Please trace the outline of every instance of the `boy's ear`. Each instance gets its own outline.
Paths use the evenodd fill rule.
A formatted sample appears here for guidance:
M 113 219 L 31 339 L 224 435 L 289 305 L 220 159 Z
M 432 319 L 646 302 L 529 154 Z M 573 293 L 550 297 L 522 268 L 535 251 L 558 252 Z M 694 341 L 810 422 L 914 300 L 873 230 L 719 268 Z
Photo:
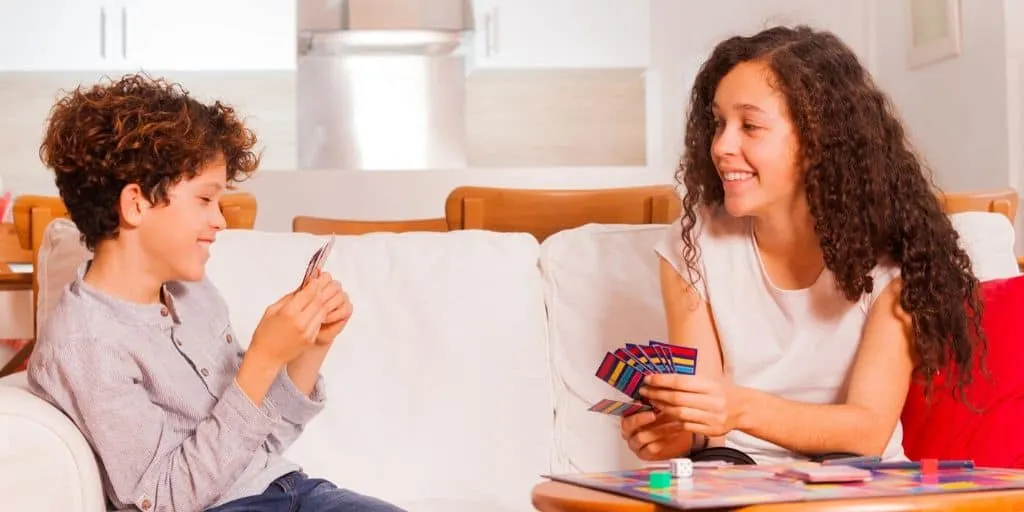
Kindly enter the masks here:
M 129 184 L 122 189 L 119 200 L 119 207 L 123 221 L 129 225 L 135 227 L 141 224 L 144 214 L 151 206 L 138 184 Z

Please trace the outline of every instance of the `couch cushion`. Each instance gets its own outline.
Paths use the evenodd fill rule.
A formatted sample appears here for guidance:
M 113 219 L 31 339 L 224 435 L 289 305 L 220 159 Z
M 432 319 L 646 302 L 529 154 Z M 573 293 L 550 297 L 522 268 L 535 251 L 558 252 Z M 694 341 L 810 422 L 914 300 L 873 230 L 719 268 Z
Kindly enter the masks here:
M 555 386 L 555 467 L 561 471 L 597 471 L 639 466 L 640 462 L 626 447 L 619 434 L 618 418 L 587 411 L 588 407 L 602 398 L 625 400 L 625 396 L 595 377 L 594 373 L 605 352 L 629 342 L 645 343 L 651 340 L 666 340 L 666 330 L 659 289 L 657 260 L 653 251 L 654 244 L 664 235 L 665 226 L 588 225 L 553 235 L 542 244 L 540 261 L 549 316 L 548 324 Z
M 926 403 L 923 384 L 916 382 L 912 384 L 902 416 L 904 428 L 904 448 L 909 458 L 972 459 L 979 465 L 1024 468 L 1024 437 L 1019 436 L 1020 426 L 1024 420 L 1024 317 L 1024 276 L 988 281 L 982 287 L 984 305 L 983 326 L 989 347 L 985 361 L 990 376 L 983 376 L 977 363 L 972 373 L 973 381 L 966 391 L 969 407 L 953 397 L 951 384 L 954 380 L 952 368 L 936 378 L 931 404 Z
M 467 231 L 447 233 L 372 234 L 358 237 L 339 236 L 324 268 L 341 281 L 353 300 L 354 317 L 336 342 L 323 368 L 329 403 L 288 453 L 310 473 L 330 479 L 343 486 L 426 511 L 483 508 L 496 511 L 530 509 L 530 489 L 550 467 L 553 413 L 542 285 L 537 267 L 538 245 L 529 235 Z M 232 321 L 240 339 L 248 340 L 266 306 L 298 285 L 310 256 L 325 239 L 304 234 L 226 231 L 214 243 L 207 271 L 231 307 Z
M 1020 273 L 1014 252 L 1015 236 L 1013 226 L 1007 217 L 1001 214 L 985 212 L 963 212 L 950 215 L 951 222 L 959 234 L 961 245 L 971 258 L 975 275 L 982 281 L 1011 277 Z
M 44 232 L 43 239 L 40 245 L 36 272 L 39 283 L 39 288 L 36 300 L 37 306 L 37 316 L 36 335 L 44 322 L 49 312 L 59 299 L 64 289 L 73 278 L 79 266 L 91 256 L 91 252 L 86 249 L 80 238 L 80 233 L 72 221 L 66 218 L 57 218 L 50 222 Z
M 544 277 L 555 386 L 556 422 L 555 468 L 568 471 L 584 470 L 591 471 L 635 466 L 640 464 L 620 439 L 617 419 L 586 411 L 587 407 L 601 398 L 624 399 L 623 395 L 594 377 L 593 373 L 604 352 L 628 342 L 645 342 L 652 339 L 664 340 L 667 335 L 658 282 L 657 258 L 652 249 L 668 227 L 663 225 L 599 225 L 595 224 L 561 232 L 547 239 L 541 247 L 541 270 Z M 987 279 L 1012 277 L 1018 274 L 1013 253 L 1013 230 L 1005 216 L 992 213 L 967 212 L 949 216 L 961 236 L 961 244 L 973 262 L 975 274 Z
M 322 367 L 329 404 L 287 453 L 310 473 L 330 479 L 340 485 L 425 512 L 471 510 L 530 510 L 530 489 L 550 467 L 553 433 L 553 410 L 542 284 L 537 266 L 539 246 L 529 235 L 466 231 L 447 233 L 381 234 L 339 237 L 324 267 L 341 281 L 354 303 L 354 316 Z M 233 328 L 245 348 L 266 306 L 297 286 L 310 258 L 325 239 L 307 234 L 225 230 L 212 247 L 206 271 L 229 304 Z M 88 256 L 72 223 L 60 219 L 49 226 L 40 259 L 40 312 L 43 318 L 78 266 Z

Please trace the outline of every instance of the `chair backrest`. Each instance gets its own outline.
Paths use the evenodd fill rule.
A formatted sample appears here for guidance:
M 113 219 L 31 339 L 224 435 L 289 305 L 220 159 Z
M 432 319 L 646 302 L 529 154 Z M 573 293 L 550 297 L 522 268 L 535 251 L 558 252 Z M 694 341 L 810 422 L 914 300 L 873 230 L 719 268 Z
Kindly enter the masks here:
M 669 224 L 679 216 L 680 204 L 676 188 L 670 184 L 621 188 L 580 190 L 550 190 L 477 187 L 458 187 L 451 192 L 446 200 L 445 211 L 449 229 L 480 229 L 503 232 L 530 232 L 540 241 L 557 232 L 590 223 L 615 224 Z
M 374 221 L 339 219 L 304 216 L 293 217 L 292 231 L 317 235 L 358 235 L 376 232 L 383 232 L 400 233 L 414 231 L 441 232 L 448 231 L 446 220 L 442 218 L 404 220 L 388 221 Z

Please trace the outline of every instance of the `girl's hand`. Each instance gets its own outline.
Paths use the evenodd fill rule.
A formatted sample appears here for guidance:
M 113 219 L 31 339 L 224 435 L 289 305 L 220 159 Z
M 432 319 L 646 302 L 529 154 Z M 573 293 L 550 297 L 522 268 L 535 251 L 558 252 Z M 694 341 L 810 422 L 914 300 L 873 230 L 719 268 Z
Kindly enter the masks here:
M 621 435 L 632 452 L 639 458 L 646 461 L 662 460 L 679 457 L 689 450 L 692 434 L 684 429 L 681 423 L 670 417 L 657 413 L 648 411 L 631 415 L 622 419 L 621 426 Z
M 736 428 L 738 413 L 737 401 L 735 399 L 737 387 L 724 378 L 710 378 L 697 375 L 655 374 L 646 376 L 640 392 L 656 408 L 663 414 L 681 423 L 686 430 L 710 437 L 723 436 Z

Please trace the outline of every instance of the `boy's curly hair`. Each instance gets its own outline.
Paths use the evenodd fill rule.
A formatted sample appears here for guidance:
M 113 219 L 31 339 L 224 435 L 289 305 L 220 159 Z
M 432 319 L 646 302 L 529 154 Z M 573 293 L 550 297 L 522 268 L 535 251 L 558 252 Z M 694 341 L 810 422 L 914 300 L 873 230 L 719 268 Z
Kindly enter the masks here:
M 179 85 L 137 74 L 124 76 L 119 80 L 86 88 L 80 86 L 59 100 L 52 108 L 40 151 L 41 160 L 55 172 L 56 184 L 62 199 L 86 246 L 92 251 L 101 240 L 117 237 L 120 216 L 118 204 L 123 187 L 136 183 L 153 204 L 166 204 L 168 189 L 177 182 L 194 177 L 204 165 L 221 158 L 226 162 L 228 184 L 240 181 L 256 170 L 260 157 L 252 151 L 257 139 L 236 115 L 234 109 L 218 101 L 203 105 Z
M 954 363 L 958 396 L 970 381 L 972 360 L 986 349 L 980 321 L 979 285 L 969 260 L 924 171 L 925 166 L 913 152 L 888 97 L 876 86 L 853 52 L 833 34 L 802 26 L 770 28 L 750 37 L 732 37 L 718 44 L 694 81 L 686 125 L 685 150 L 675 177 L 685 188 L 682 220 L 683 255 L 692 276 L 696 273 L 697 250 L 693 236 L 698 207 L 709 208 L 723 204 L 724 190 L 710 153 L 716 125 L 710 107 L 720 80 L 739 62 L 762 62 L 771 68 L 773 85 L 784 94 L 807 171 L 805 181 L 807 198 L 827 268 L 835 275 L 838 286 L 848 299 L 855 300 L 874 289 L 870 271 L 886 256 L 900 266 L 903 283 L 899 303 L 912 319 L 917 374 L 924 376 L 929 391 L 936 373 Z

